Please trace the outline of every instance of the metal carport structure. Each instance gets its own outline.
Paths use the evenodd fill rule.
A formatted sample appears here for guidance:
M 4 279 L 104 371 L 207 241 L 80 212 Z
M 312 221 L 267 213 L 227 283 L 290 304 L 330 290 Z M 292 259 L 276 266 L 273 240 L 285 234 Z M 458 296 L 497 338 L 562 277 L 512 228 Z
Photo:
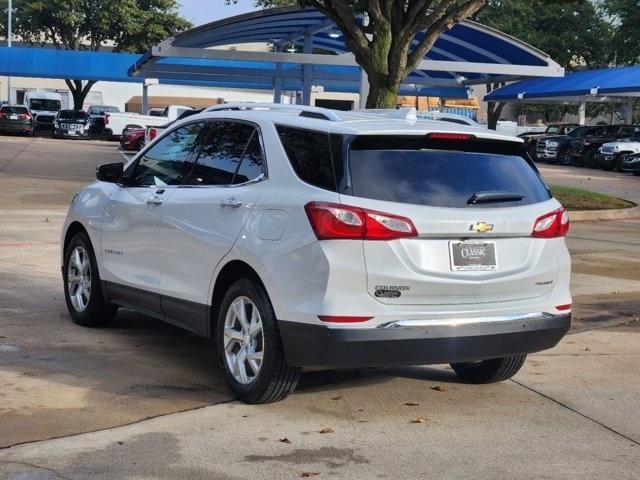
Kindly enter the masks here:
M 269 87 L 274 90 L 274 101 L 280 103 L 282 90 L 293 89 L 302 91 L 303 103 L 309 104 L 313 85 L 321 86 L 328 91 L 346 91 L 366 93 L 367 81 L 353 55 L 349 52 L 341 33 L 333 22 L 317 10 L 286 7 L 258 11 L 213 22 L 179 34 L 156 45 L 131 67 L 130 74 L 135 77 L 199 81 L 204 80 L 255 88 Z M 532 77 L 555 77 L 564 75 L 564 70 L 547 55 L 533 47 L 503 33 L 471 21 L 464 21 L 442 35 L 414 72 L 404 82 L 401 92 L 422 95 L 466 97 L 466 86 L 498 81 L 511 81 Z M 269 43 L 274 45 L 274 52 L 231 49 L 229 47 L 252 43 Z M 297 46 L 303 53 L 284 51 L 288 46 Z M 413 42 L 420 41 L 420 33 Z
M 503 102 L 544 103 L 556 103 L 561 104 L 576 103 L 580 104 L 580 123 L 585 124 L 585 105 L 592 102 L 597 103 L 607 102 L 612 103 L 626 103 L 626 121 L 631 123 L 632 105 L 633 99 L 640 96 L 640 66 L 627 67 L 599 69 L 571 73 L 561 78 L 532 79 L 516 82 L 495 90 L 484 97 L 484 101 Z

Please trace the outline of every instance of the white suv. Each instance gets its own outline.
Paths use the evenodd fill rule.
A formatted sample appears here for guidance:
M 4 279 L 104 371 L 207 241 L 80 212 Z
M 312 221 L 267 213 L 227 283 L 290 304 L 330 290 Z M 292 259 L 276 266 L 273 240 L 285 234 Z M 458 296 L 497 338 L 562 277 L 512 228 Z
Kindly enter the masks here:
M 329 368 L 449 363 L 464 381 L 486 383 L 508 379 L 520 369 L 527 353 L 554 347 L 570 327 L 570 260 L 564 237 L 568 229 L 568 215 L 550 193 L 525 152 L 522 140 L 483 130 L 434 121 L 407 121 L 396 114 L 347 112 L 293 106 L 230 104 L 214 107 L 175 124 L 126 164 L 109 164 L 98 167 L 98 181 L 83 189 L 73 200 L 63 231 L 62 268 L 67 306 L 74 321 L 85 326 L 105 325 L 120 307 L 135 309 L 215 340 L 225 378 L 241 399 L 254 404 L 280 400 L 294 389 L 303 367 Z

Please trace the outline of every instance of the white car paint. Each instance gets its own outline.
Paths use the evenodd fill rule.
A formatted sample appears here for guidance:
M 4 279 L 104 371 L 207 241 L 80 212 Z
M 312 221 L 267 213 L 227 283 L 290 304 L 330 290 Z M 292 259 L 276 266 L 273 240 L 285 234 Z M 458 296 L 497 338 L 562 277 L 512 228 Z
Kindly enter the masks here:
M 131 188 L 97 181 L 85 188 L 72 203 L 63 231 L 63 241 L 70 225 L 78 221 L 88 232 L 97 255 L 102 280 L 198 304 L 211 305 L 217 274 L 232 261 L 241 261 L 257 272 L 266 289 L 278 320 L 326 327 L 318 316 L 331 315 L 372 317 L 357 328 L 377 328 L 393 322 L 422 322 L 464 319 L 495 319 L 499 316 L 528 314 L 559 315 L 558 306 L 572 304 L 569 290 L 570 260 L 564 238 L 531 238 L 536 219 L 562 206 L 554 199 L 519 207 L 459 209 L 403 204 L 344 195 L 312 186 L 297 178 L 274 126 L 282 125 L 344 135 L 425 135 L 431 133 L 472 134 L 479 138 L 522 143 L 520 139 L 487 130 L 435 121 L 411 121 L 360 112 L 338 112 L 334 121 L 299 116 L 299 110 L 278 107 L 226 109 L 222 106 L 177 122 L 128 162 L 133 164 L 164 137 L 188 122 L 227 119 L 252 123 L 258 128 L 269 174 L 243 185 L 184 188 L 173 186 Z M 419 237 L 389 241 L 336 240 L 318 241 L 303 206 L 312 201 L 351 205 L 407 217 L 414 223 Z M 498 268 L 493 271 L 452 271 L 449 262 L 449 242 L 474 237 L 495 243 L 498 253 Z M 378 285 L 401 285 L 407 289 L 399 298 L 377 298 L 374 293 Z M 470 225 L 480 221 L 494 225 L 493 231 L 479 235 L 470 232 Z M 349 323 L 330 326 L 337 329 L 356 328 Z M 237 202 L 236 208 L 222 205 L 231 199 Z M 487 321 L 487 326 L 496 329 L 495 320 Z M 155 197 L 161 197 L 161 203 L 148 202 Z
M 135 125 L 142 128 L 149 126 L 162 126 L 175 119 L 186 110 L 192 110 L 191 106 L 171 105 L 166 107 L 163 116 L 142 115 L 134 112 L 110 112 L 105 114 L 105 129 L 111 130 L 113 136 L 117 137 L 121 136 L 123 131 L 127 125 Z

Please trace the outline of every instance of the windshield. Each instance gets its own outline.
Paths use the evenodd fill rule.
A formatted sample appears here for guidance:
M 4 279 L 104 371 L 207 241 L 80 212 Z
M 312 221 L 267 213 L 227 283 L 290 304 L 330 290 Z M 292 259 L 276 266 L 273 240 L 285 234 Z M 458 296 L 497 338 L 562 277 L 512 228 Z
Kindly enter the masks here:
M 493 152 L 477 147 L 471 142 L 457 150 L 432 148 L 408 149 L 391 144 L 385 148 L 379 140 L 360 142 L 356 140 L 349 151 L 350 194 L 355 196 L 393 202 L 442 207 L 467 208 L 475 206 L 470 200 L 478 193 L 498 193 L 521 197 L 518 201 L 483 203 L 482 207 L 493 207 L 526 205 L 548 200 L 550 195 L 535 169 L 521 156 L 513 151 Z
M 61 108 L 61 103 L 59 100 L 43 99 L 30 99 L 30 105 L 29 105 L 32 110 L 39 111 L 59 111 Z
M 86 113 L 82 111 L 68 110 L 64 110 L 59 112 L 58 118 L 61 120 L 82 120 L 87 118 L 87 114 Z
M 548 126 L 545 133 L 551 134 L 555 134 L 559 132 L 560 131 L 560 127 L 558 126 Z

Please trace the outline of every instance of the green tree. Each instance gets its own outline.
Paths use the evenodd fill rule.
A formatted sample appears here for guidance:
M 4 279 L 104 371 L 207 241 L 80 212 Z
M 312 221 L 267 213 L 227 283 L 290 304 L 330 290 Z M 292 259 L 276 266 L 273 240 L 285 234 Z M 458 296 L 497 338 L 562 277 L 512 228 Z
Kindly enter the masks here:
M 605 11 L 612 19 L 616 27 L 615 33 L 612 44 L 616 54 L 617 63 L 622 64 L 636 64 L 640 62 L 640 30 L 637 25 L 640 25 L 640 3 L 636 0 L 601 0 L 601 4 Z
M 179 16 L 177 12 L 178 2 L 175 0 L 13 0 L 14 13 L 13 32 L 16 37 L 32 44 L 51 44 L 57 49 L 98 51 L 105 48 L 115 52 L 142 52 L 164 39 L 191 26 L 189 22 Z M 89 91 L 96 82 L 79 79 L 64 79 L 73 96 L 74 109 L 80 110 Z
M 415 69 L 442 33 L 450 29 L 457 23 L 475 14 L 486 4 L 487 0 L 256 0 L 256 6 L 263 7 L 294 5 L 305 7 L 314 7 L 331 19 L 343 33 L 347 46 L 368 76 L 370 88 L 366 104 L 368 108 L 395 108 L 398 91 L 403 80 Z M 419 31 L 424 33 L 423 39 L 413 48 L 412 42 Z M 358 14 L 367 13 L 368 23 L 362 24 L 358 19 Z M 228 4 L 237 0 L 226 0 Z
M 487 7 L 475 16 L 479 22 L 513 36 L 536 47 L 546 53 L 568 71 L 584 68 L 595 68 L 607 66 L 615 54 L 611 47 L 614 34 L 614 27 L 599 8 L 598 4 L 589 0 L 566 0 L 550 2 L 546 0 L 489 0 Z M 546 105 L 533 108 L 538 114 L 542 109 L 546 119 L 557 119 L 572 109 L 561 105 Z M 488 112 L 489 127 L 494 128 L 505 105 L 503 102 L 490 102 Z M 489 92 L 504 84 L 498 83 L 486 85 Z

